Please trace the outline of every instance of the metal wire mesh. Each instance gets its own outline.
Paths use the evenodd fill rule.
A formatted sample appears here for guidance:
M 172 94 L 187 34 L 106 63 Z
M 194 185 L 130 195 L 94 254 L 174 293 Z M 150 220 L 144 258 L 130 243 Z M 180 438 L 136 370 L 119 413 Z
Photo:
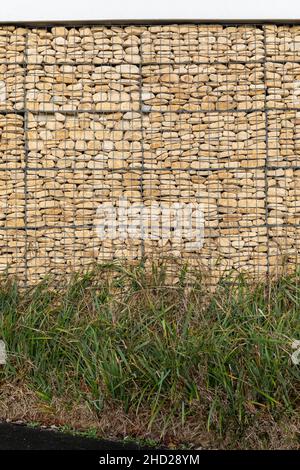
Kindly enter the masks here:
M 117 258 L 128 260 L 173 258 L 201 266 L 210 278 L 216 280 L 228 272 L 246 272 L 257 278 L 295 268 L 299 252 L 300 130 L 300 25 L 169 24 L 165 25 L 115 25 L 32 27 L 0 26 L 0 198 L 2 210 L 0 220 L 0 270 L 16 275 L 26 282 L 36 282 L 49 272 L 66 274 L 94 263 Z M 189 233 L 180 238 L 162 236 L 164 221 L 160 216 L 162 204 L 187 204 L 193 202 L 200 204 L 204 215 L 204 244 L 196 250 Z M 126 237 L 100 239 L 96 231 L 98 208 L 119 205 L 120 197 L 127 200 L 131 209 Z M 145 206 L 153 220 L 157 220 L 156 235 L 148 238 L 130 236 L 131 228 L 143 222 Z

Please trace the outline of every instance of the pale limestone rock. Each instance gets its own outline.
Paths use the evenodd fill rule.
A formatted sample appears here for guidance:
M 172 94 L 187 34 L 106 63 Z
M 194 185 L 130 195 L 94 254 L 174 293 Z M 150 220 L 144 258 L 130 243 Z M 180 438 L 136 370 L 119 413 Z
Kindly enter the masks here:
M 285 256 L 290 267 L 295 263 L 299 249 L 300 174 L 299 170 L 300 130 L 299 112 L 291 110 L 299 100 L 299 26 L 266 25 L 266 39 L 260 26 L 184 25 L 136 26 L 112 28 L 107 26 L 63 27 L 28 29 L 3 26 L 0 30 L 0 107 L 12 113 L 0 116 L 0 209 L 0 242 L 0 268 L 24 275 L 24 267 L 17 265 L 25 252 L 24 231 L 25 218 L 24 177 L 25 142 L 23 117 L 14 111 L 24 109 L 24 99 L 29 113 L 26 134 L 28 141 L 27 224 L 38 229 L 28 233 L 28 276 L 34 283 L 49 271 L 67 273 L 94 262 L 118 256 L 129 259 L 141 257 L 141 242 L 132 238 L 100 241 L 93 228 L 81 229 L 71 227 L 94 226 L 97 207 L 102 203 L 110 204 L 125 196 L 135 205 L 134 218 L 142 217 L 139 206 L 168 201 L 176 203 L 196 201 L 202 205 L 207 230 L 203 247 L 198 250 L 190 236 L 195 234 L 194 228 L 181 237 L 145 240 L 145 254 L 155 258 L 171 255 L 192 262 L 197 259 L 216 278 L 232 269 L 259 275 L 265 274 L 269 263 L 272 270 L 279 270 Z M 26 35 L 28 62 L 26 77 L 23 66 Z M 271 169 L 266 172 L 266 139 L 268 135 L 268 165 Z M 267 127 L 264 111 L 266 101 L 269 108 Z M 263 65 L 265 41 L 267 62 Z M 271 223 L 267 236 L 266 222 Z

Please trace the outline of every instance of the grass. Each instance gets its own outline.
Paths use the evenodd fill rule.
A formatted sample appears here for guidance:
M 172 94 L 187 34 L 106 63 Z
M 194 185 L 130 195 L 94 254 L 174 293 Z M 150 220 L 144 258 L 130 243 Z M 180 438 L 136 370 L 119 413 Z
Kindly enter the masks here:
M 140 266 L 127 268 L 119 264 L 102 265 L 90 272 L 74 275 L 71 280 L 59 285 L 49 278 L 33 288 L 19 289 L 17 283 L 3 277 L 0 287 L 0 336 L 6 343 L 9 356 L 7 365 L 0 369 L 1 417 L 16 417 L 8 404 L 7 386 L 12 384 L 20 390 L 29 390 L 34 401 L 24 419 L 33 420 L 32 407 L 38 408 L 38 422 L 53 421 L 59 413 L 62 426 L 75 426 L 70 420 L 71 409 L 84 406 L 90 415 L 80 427 L 99 429 L 99 436 L 126 438 L 131 435 L 138 439 L 149 439 L 156 442 L 199 445 L 204 440 L 232 448 L 299 447 L 299 391 L 300 367 L 291 362 L 292 340 L 300 338 L 300 273 L 285 276 L 268 284 L 251 285 L 241 276 L 234 285 L 221 281 L 212 295 L 207 295 L 199 274 L 194 273 L 193 282 L 188 284 L 186 269 L 179 272 L 177 284 L 167 285 L 165 266 L 153 266 L 151 273 Z M 13 403 L 22 398 L 16 396 Z

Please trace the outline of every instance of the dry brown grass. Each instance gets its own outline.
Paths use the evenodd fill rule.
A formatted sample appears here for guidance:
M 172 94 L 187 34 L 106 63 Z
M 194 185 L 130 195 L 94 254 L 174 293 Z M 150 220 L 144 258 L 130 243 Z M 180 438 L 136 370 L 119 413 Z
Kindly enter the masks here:
M 50 405 L 46 403 L 27 387 L 13 384 L 1 387 L 0 414 L 0 420 L 21 423 L 34 423 L 49 428 L 53 426 L 78 432 L 94 431 L 98 438 L 117 440 L 131 439 L 139 441 L 152 441 L 169 448 L 187 447 L 209 449 L 244 449 L 269 450 L 300 449 L 300 417 L 294 416 L 289 419 L 285 417 L 279 421 L 275 421 L 270 414 L 261 413 L 256 416 L 253 424 L 245 428 L 241 434 L 237 437 L 237 430 L 230 428 L 222 438 L 218 433 L 207 430 L 204 414 L 200 407 L 195 408 L 193 416 L 189 417 L 183 426 L 179 420 L 174 419 L 169 424 L 168 430 L 162 436 L 162 429 L 164 425 L 164 419 L 157 420 L 149 431 L 148 424 L 151 417 L 149 412 L 142 410 L 138 415 L 132 412 L 126 414 L 120 405 L 120 407 L 106 405 L 102 412 L 98 414 L 91 410 L 87 403 L 81 402 L 71 404 L 64 399 L 54 399 Z
M 272 448 L 299 448 L 299 399 L 300 369 L 291 361 L 292 343 L 299 331 L 300 281 L 299 273 L 280 279 L 269 285 L 250 285 L 242 278 L 235 284 L 223 283 L 207 300 L 201 280 L 188 285 L 184 270 L 179 273 L 177 285 L 167 285 L 164 271 L 154 267 L 151 274 L 141 266 L 133 268 L 112 265 L 79 275 L 59 288 L 48 281 L 28 291 L 18 290 L 15 284 L 7 282 L 0 284 L 0 332 L 9 352 L 6 366 L 0 369 L 0 419 L 31 422 L 84 431 L 94 429 L 99 437 L 118 439 L 130 438 L 153 441 L 172 447 L 183 445 L 195 447 L 267 449 Z

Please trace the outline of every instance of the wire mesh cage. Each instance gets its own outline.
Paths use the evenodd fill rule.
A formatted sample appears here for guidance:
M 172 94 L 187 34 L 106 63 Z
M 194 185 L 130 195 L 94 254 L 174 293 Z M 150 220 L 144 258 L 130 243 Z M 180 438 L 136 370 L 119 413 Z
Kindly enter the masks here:
M 299 252 L 300 184 L 299 148 L 300 126 L 300 26 L 288 25 L 210 24 L 100 25 L 38 27 L 0 26 L 0 188 L 1 213 L 0 222 L 0 270 L 17 276 L 26 283 L 39 282 L 47 273 L 64 274 L 107 260 L 175 259 L 201 266 L 210 278 L 216 280 L 228 272 L 245 272 L 256 278 L 295 269 Z M 188 213 L 189 223 L 179 231 L 179 219 Z

